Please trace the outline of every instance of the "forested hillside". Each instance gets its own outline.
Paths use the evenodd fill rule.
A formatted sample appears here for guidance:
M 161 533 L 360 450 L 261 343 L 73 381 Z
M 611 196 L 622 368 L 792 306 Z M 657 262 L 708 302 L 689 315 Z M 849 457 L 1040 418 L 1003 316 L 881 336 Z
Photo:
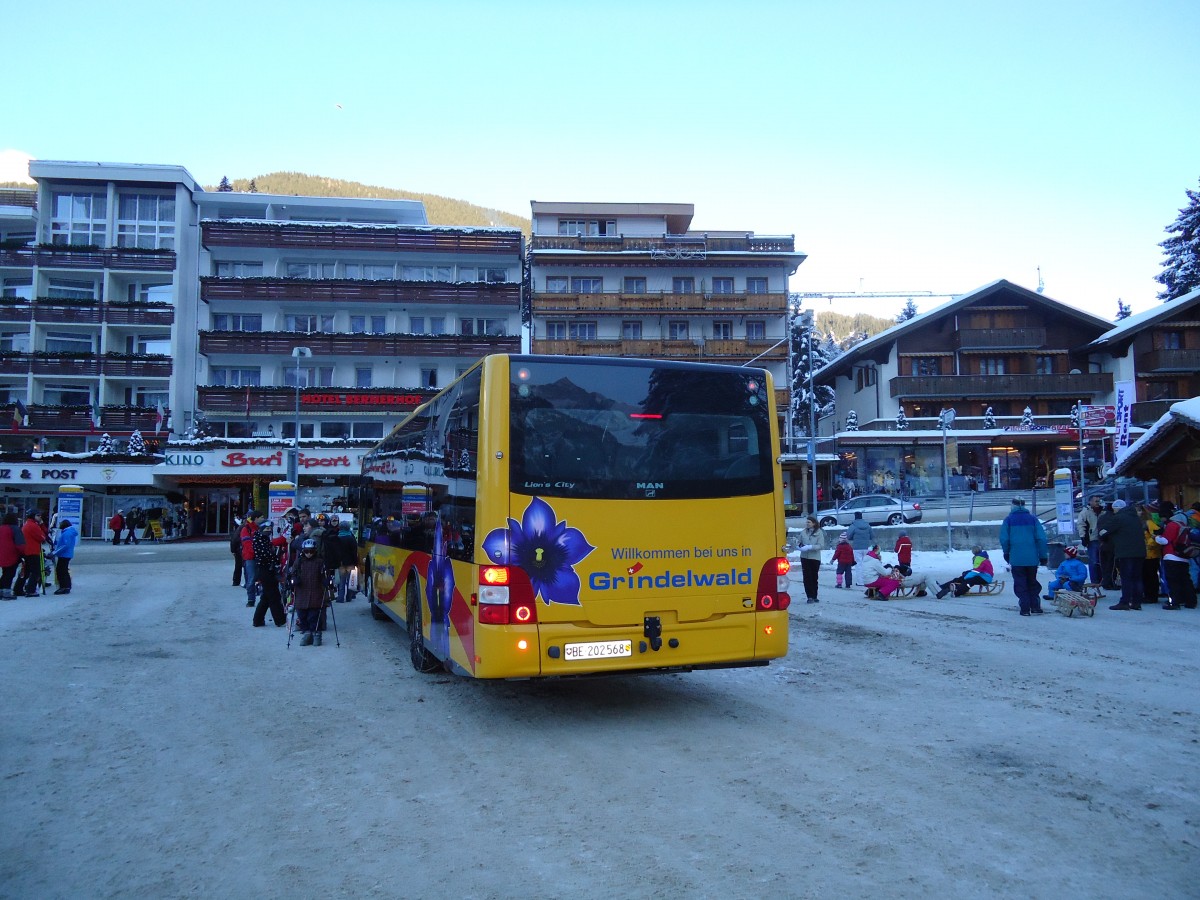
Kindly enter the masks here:
M 481 207 L 464 201 L 435 195 L 363 184 L 358 182 L 312 175 L 296 172 L 274 172 L 247 178 L 229 179 L 232 190 L 244 192 L 253 189 L 263 193 L 328 197 L 397 199 L 419 200 L 423 202 L 430 225 L 490 226 L 519 228 L 528 235 L 531 229 L 530 220 L 515 214 Z M 205 186 L 205 190 L 216 191 L 218 186 Z
M 815 319 L 816 333 L 820 335 L 832 335 L 834 342 L 843 349 L 847 349 L 852 344 L 878 333 L 897 324 L 895 320 L 860 313 L 852 314 L 845 314 L 829 311 L 816 312 Z

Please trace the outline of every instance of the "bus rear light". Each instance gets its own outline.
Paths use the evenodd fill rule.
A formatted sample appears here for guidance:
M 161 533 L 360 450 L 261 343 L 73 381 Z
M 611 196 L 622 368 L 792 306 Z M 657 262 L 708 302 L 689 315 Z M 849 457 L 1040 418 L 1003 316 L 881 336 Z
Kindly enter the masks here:
M 509 624 L 510 618 L 510 613 L 508 605 L 486 605 L 482 604 L 478 607 L 479 611 L 479 621 L 481 624 L 500 625 L 505 625 Z
M 531 585 L 522 570 L 499 566 L 484 566 L 480 568 L 478 598 L 479 620 L 481 624 L 503 625 L 516 624 L 536 624 L 537 612 Z
M 518 650 L 523 652 L 528 650 L 528 641 L 524 639 L 518 640 L 516 645 Z
M 511 607 L 513 620 L 520 624 L 528 624 L 536 621 L 536 609 L 531 605 L 525 604 L 522 604 Z
M 758 607 L 761 610 L 769 610 L 773 608 L 775 604 L 775 597 L 770 594 L 765 594 L 761 596 L 760 595 Z
M 770 625 L 766 625 L 763 629 L 764 634 L 769 636 L 774 633 L 774 626 Z
M 781 576 L 787 575 L 790 572 L 791 566 L 790 560 L 785 557 L 778 557 L 776 561 L 777 574 Z
M 788 573 L 791 567 L 786 557 L 777 557 L 767 561 L 761 569 L 758 583 L 757 598 L 755 607 L 757 611 L 779 611 L 786 610 L 790 604 L 790 595 L 786 592 L 789 585 Z
M 509 585 L 509 568 L 500 566 L 483 566 L 480 571 L 480 583 L 484 585 Z

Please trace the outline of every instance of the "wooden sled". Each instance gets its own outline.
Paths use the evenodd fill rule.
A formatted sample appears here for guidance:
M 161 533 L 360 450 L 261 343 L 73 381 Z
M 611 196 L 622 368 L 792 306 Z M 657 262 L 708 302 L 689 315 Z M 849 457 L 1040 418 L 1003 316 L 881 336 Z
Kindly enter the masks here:
M 969 593 L 988 595 L 1002 593 L 1006 583 L 1004 580 L 994 581 L 989 584 L 978 584 L 972 585 Z
M 1077 613 L 1081 616 L 1092 617 L 1095 613 L 1096 599 L 1079 592 L 1061 589 L 1054 592 L 1053 601 L 1060 614 L 1071 618 Z

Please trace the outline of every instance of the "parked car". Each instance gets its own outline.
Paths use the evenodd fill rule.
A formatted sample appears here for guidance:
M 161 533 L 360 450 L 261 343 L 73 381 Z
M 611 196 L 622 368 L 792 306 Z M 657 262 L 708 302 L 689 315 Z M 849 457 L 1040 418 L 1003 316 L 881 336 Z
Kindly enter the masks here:
M 819 523 L 823 526 L 848 526 L 854 519 L 856 513 L 862 511 L 864 520 L 873 525 L 897 525 L 903 523 L 912 523 L 922 521 L 922 512 L 919 503 L 914 501 L 903 502 L 887 494 L 865 494 L 851 498 L 838 507 L 831 507 L 818 511 L 817 516 Z

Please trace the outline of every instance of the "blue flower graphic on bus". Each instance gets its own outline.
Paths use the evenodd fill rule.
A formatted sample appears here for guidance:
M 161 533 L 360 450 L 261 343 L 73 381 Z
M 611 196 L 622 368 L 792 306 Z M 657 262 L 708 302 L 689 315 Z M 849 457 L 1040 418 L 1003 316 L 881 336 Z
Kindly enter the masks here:
M 552 506 L 536 496 L 531 501 L 519 523 L 510 517 L 507 528 L 495 529 L 488 534 L 482 545 L 488 560 L 496 564 L 518 566 L 528 574 L 535 596 L 540 596 L 547 605 L 554 603 L 580 605 L 579 597 L 581 582 L 573 567 L 594 550 L 579 529 L 569 527 L 565 521 L 558 521 Z
M 431 649 L 445 657 L 449 655 L 449 614 L 455 587 L 452 563 L 445 551 L 442 523 L 439 517 L 434 530 L 432 553 L 426 577 L 426 595 L 431 615 L 429 642 Z

